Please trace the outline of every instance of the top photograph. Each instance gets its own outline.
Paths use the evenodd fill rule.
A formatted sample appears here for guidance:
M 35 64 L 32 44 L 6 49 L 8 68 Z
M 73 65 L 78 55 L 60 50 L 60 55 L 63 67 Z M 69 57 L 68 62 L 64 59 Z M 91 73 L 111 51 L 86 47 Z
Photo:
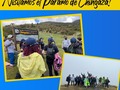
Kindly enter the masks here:
M 84 54 L 83 35 L 82 24 L 82 16 L 83 15 L 79 14 L 71 15 L 51 16 L 42 17 L 28 18 L 20 19 L 16 19 L 6 20 L 2 21 L 2 27 L 1 27 L 3 38 L 3 48 L 5 75 L 5 79 L 6 81 L 20 79 L 31 79 L 54 76 L 60 76 L 63 62 L 62 58 L 64 53 L 68 53 L 82 55 Z

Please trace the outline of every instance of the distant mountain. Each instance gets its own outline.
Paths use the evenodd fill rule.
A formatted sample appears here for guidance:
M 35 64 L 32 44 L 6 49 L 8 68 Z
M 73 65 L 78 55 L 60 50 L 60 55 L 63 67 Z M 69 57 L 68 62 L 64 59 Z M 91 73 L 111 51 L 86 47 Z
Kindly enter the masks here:
M 57 33 L 65 35 L 72 35 L 76 33 L 76 32 L 80 32 L 80 20 L 77 20 L 71 23 L 67 23 L 57 22 L 45 22 L 37 24 L 29 24 L 19 25 L 15 25 L 16 28 L 27 29 L 38 30 L 42 32 L 47 32 L 56 34 Z M 4 34 L 5 36 L 9 34 L 12 34 L 12 29 L 10 25 L 5 26 L 3 28 Z
M 76 20 L 73 22 L 71 23 L 78 24 L 80 23 L 80 20 Z

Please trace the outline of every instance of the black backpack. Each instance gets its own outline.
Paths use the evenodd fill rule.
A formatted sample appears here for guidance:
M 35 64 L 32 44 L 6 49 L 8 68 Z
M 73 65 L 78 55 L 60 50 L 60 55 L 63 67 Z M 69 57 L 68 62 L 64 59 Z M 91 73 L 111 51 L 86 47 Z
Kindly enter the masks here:
M 82 48 L 80 44 L 78 43 L 73 43 L 75 44 L 71 44 L 68 48 L 68 53 L 81 54 L 82 54 Z
M 68 82 L 70 81 L 70 77 L 68 76 L 66 79 L 67 83 Z
M 74 44 L 74 50 L 76 54 L 82 54 L 82 44 L 77 42 Z
M 74 49 L 73 45 L 70 45 L 68 48 L 67 52 L 70 53 L 75 53 L 75 49 Z
M 47 56 L 46 54 L 47 58 L 54 59 L 55 56 L 54 55 L 55 53 L 54 46 L 50 47 L 47 47 Z

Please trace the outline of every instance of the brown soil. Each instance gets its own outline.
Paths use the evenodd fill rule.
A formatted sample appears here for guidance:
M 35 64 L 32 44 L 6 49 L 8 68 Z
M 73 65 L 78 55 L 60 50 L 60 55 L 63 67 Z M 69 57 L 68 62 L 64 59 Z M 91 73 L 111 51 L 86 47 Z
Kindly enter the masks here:
M 117 90 L 117 87 L 111 86 L 108 88 L 97 87 L 93 88 L 93 87 L 88 88 L 82 87 L 78 86 L 80 87 L 76 86 L 71 86 L 67 87 L 65 86 L 61 86 L 60 90 Z

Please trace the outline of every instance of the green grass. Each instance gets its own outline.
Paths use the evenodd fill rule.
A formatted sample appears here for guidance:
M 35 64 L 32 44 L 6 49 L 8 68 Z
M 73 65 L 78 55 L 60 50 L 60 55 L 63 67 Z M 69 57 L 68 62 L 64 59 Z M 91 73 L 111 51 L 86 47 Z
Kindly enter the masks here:
M 45 46 L 48 42 L 48 39 L 51 35 L 53 37 L 59 50 L 59 53 L 62 58 L 63 56 L 62 43 L 63 39 L 64 40 L 63 36 L 64 38 L 64 35 L 56 34 L 52 34 L 40 32 L 39 35 L 39 39 L 40 37 L 44 38 Z M 17 66 L 13 67 L 6 67 L 7 80 L 12 79 L 14 79 L 16 74 L 18 71 Z M 48 76 L 48 68 L 45 74 L 45 76 Z M 8 61 L 9 63 L 7 56 L 8 55 L 5 55 L 6 61 Z M 71 38 L 73 36 L 68 36 L 68 38 Z M 47 64 L 46 67 L 47 69 Z M 18 46 L 18 45 L 17 44 L 17 46 Z

